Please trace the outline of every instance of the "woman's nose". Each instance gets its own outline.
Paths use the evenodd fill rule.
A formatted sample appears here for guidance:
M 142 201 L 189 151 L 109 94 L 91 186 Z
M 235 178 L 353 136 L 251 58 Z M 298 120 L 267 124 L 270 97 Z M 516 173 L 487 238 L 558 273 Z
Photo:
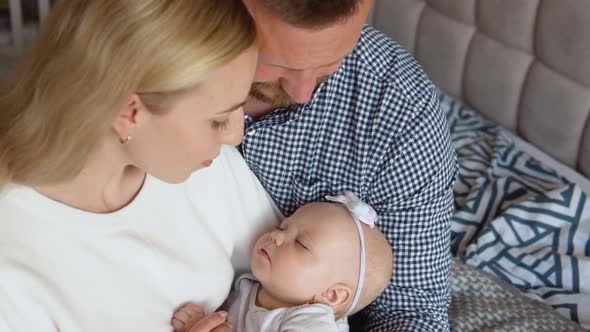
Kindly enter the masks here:
M 231 115 L 229 126 L 221 135 L 222 135 L 221 143 L 227 145 L 236 146 L 240 144 L 243 138 L 244 128 L 244 115 L 242 109 L 234 111 L 235 113 Z

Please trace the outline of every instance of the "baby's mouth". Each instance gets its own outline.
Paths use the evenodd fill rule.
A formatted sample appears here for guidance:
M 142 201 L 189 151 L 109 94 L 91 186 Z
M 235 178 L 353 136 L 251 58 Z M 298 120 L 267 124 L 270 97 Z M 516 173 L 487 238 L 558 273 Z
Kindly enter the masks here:
M 258 250 L 260 254 L 266 258 L 270 263 L 271 261 L 271 260 L 270 256 L 267 251 L 263 248 L 261 248 Z

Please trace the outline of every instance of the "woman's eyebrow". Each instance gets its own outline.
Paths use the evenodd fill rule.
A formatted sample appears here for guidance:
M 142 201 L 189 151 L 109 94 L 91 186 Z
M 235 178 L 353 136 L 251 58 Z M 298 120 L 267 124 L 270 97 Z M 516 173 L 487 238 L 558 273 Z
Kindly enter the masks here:
M 246 102 L 247 101 L 244 101 L 227 109 L 222 111 L 218 112 L 218 114 L 229 113 L 234 111 L 239 108 L 244 106 Z

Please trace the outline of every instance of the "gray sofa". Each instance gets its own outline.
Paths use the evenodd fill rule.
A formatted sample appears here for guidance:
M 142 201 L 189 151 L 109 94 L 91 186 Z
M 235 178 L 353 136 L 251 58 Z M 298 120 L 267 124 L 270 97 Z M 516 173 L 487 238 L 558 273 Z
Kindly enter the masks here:
M 471 253 L 488 254 L 486 242 L 493 231 L 506 231 L 496 240 L 510 240 L 511 229 L 501 228 L 505 216 L 514 217 L 530 206 L 549 215 L 562 205 L 585 211 L 569 220 L 578 226 L 578 232 L 588 239 L 590 219 L 588 195 L 581 194 L 579 201 L 565 200 L 556 205 L 535 204 L 544 194 L 565 197 L 568 189 L 578 189 L 577 185 L 561 184 L 561 174 L 590 193 L 590 50 L 590 0 L 376 0 L 369 22 L 409 50 L 437 86 L 494 122 L 508 129 L 517 137 L 532 145 L 526 152 L 537 158 L 532 151 L 539 149 L 561 163 L 549 164 L 550 158 L 544 159 L 545 166 L 560 167 L 557 173 L 543 173 L 555 175 L 552 190 L 525 187 L 526 179 L 536 178 L 533 170 L 522 178 L 514 177 L 525 168 L 504 169 L 508 163 L 490 163 L 474 178 L 472 169 L 458 176 L 469 175 L 461 180 L 455 194 L 459 193 L 452 225 L 453 234 L 463 234 L 462 222 L 469 221 L 474 225 Z M 482 273 L 480 269 L 491 272 L 458 254 L 453 260 L 450 278 L 450 287 L 453 298 L 450 309 L 451 328 L 455 331 L 580 331 L 581 327 L 562 317 L 569 317 L 590 327 L 586 308 L 571 311 L 585 315 L 578 320 L 567 314 L 557 315 L 559 305 L 551 307 L 520 287 L 521 293 L 514 290 L 519 281 L 516 270 L 497 273 Z M 584 266 L 589 256 L 588 251 L 573 253 L 562 250 L 565 242 L 554 241 L 550 243 L 539 241 L 529 248 L 539 245 L 565 261 L 573 257 L 580 263 L 576 267 Z M 569 221 L 559 224 L 544 215 L 525 216 L 527 226 L 556 229 L 558 234 L 568 234 Z M 491 158 L 496 158 L 503 135 L 488 135 L 501 132 L 493 130 L 472 142 L 491 140 L 483 151 L 489 151 Z M 588 269 L 578 275 L 583 290 L 573 291 L 580 301 L 573 304 L 588 303 Z M 498 246 L 524 254 L 511 257 L 535 257 L 526 245 Z M 510 192 L 515 196 L 506 195 L 496 209 L 496 192 Z M 496 215 L 482 217 L 477 211 L 494 211 Z M 519 192 L 511 190 L 505 183 L 518 183 Z M 503 256 L 503 252 L 494 251 L 489 261 Z M 501 268 L 505 265 L 486 262 L 486 266 Z M 569 176 L 573 169 L 579 173 L 574 178 Z M 485 201 L 485 194 L 491 196 L 495 198 Z M 554 285 L 549 280 L 544 287 Z M 566 286 L 555 283 L 557 288 Z
M 494 121 L 502 125 L 563 163 L 577 170 L 586 176 L 590 176 L 590 128 L 588 116 L 590 112 L 590 1 L 584 0 L 376 0 L 372 21 L 373 25 L 388 34 L 413 54 L 436 85 Z

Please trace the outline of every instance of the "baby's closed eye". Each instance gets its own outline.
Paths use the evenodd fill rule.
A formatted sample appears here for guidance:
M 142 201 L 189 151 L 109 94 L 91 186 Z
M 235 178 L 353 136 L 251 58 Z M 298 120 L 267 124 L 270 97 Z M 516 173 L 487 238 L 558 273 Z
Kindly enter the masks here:
M 310 251 L 308 247 L 303 244 L 300 240 L 296 240 L 296 243 L 306 250 L 309 251 Z

